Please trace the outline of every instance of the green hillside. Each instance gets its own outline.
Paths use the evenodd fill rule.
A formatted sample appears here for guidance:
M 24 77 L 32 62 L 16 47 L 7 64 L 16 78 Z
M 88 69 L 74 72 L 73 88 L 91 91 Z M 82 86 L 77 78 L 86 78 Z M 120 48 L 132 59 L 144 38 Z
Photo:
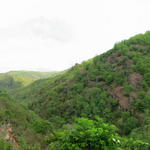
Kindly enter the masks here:
M 4 93 L 0 92 L 0 138 L 2 138 L 6 139 L 5 135 L 6 136 L 9 132 L 11 135 L 9 140 L 11 144 L 12 142 L 14 146 L 17 142 L 17 144 L 20 149 L 21 150 L 30 150 L 30 149 L 33 145 L 37 145 L 41 144 L 42 149 L 45 149 L 47 146 L 45 142 L 44 144 L 44 136 L 47 134 L 49 134 L 50 128 L 51 130 L 49 122 L 45 120 L 43 120 L 37 115 L 23 106 L 17 103 L 8 95 Z M 16 140 L 16 143 L 11 141 L 14 139 Z M 7 128 L 12 131 L 9 131 L 8 133 L 8 129 Z M 1 143 L 0 145 L 1 147 Z
M 123 136 L 133 137 L 135 139 L 139 139 L 148 142 L 150 141 L 150 110 L 150 32 L 146 32 L 145 34 L 140 34 L 128 39 L 114 45 L 114 48 L 103 54 L 75 66 L 71 68 L 66 72 L 53 78 L 39 80 L 28 86 L 18 91 L 14 97 L 18 100 L 22 101 L 28 105 L 28 108 L 39 114 L 42 118 L 47 119 L 53 124 L 55 128 L 61 128 L 64 124 L 73 122 L 74 118 L 79 117 L 83 117 L 93 119 L 96 115 L 104 119 L 106 122 L 115 124 L 119 129 L 119 134 Z
M 26 86 L 35 81 L 39 79 L 48 78 L 48 77 L 52 77 L 58 74 L 59 72 L 54 71 L 52 72 L 44 72 L 28 71 L 10 71 L 12 72 L 2 73 L 0 75 L 0 90 L 4 90 L 7 91 L 16 89 Z
M 9 71 L 11 72 L 7 72 L 6 74 L 14 76 L 18 76 L 31 78 L 36 79 L 46 78 L 49 77 L 54 76 L 59 73 L 56 71 L 48 72 L 44 72 L 30 71 Z

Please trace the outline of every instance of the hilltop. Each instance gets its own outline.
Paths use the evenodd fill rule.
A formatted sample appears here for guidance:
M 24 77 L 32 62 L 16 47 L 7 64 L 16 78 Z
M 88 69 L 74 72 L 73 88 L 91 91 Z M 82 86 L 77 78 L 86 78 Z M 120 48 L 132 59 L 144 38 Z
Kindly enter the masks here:
M 11 72 L 4 73 L 0 73 L 0 90 L 10 91 L 11 90 L 15 90 L 19 88 L 24 87 L 39 79 L 45 79 L 43 78 L 53 77 L 61 72 L 51 71 L 53 72 L 44 72 L 28 71 L 9 71 Z

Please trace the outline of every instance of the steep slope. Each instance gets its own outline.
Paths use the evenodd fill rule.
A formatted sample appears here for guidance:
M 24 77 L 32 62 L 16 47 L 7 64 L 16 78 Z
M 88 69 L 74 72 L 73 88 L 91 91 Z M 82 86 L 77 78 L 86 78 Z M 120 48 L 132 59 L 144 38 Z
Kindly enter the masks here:
M 148 136 L 146 130 L 150 125 L 149 121 L 150 119 L 150 53 L 150 32 L 146 32 L 145 34 L 140 34 L 116 44 L 113 49 L 88 61 L 76 65 L 63 74 L 50 79 L 39 80 L 19 91 L 14 95 L 18 100 L 23 101 L 28 104 L 28 107 L 33 110 L 42 117 L 52 122 L 55 127 L 61 127 L 65 123 L 70 123 L 76 117 L 83 117 L 94 118 L 95 115 L 102 117 L 108 122 L 114 123 L 120 130 L 120 134 L 133 136 L 136 138 L 142 138 L 146 141 L 150 142 L 150 137 Z M 138 135 L 137 131 L 137 129 L 141 131 Z M 140 136 L 139 135 L 147 134 L 144 137 Z
M 43 120 L 38 116 L 31 111 L 28 110 L 28 109 L 21 105 L 16 103 L 10 96 L 4 93 L 0 92 L 0 139 L 3 138 L 11 142 L 14 146 L 14 147 L 18 148 L 18 147 L 26 150 L 29 147 L 37 143 L 37 144 L 41 144 L 43 150 L 44 149 L 46 148 L 46 144 L 44 142 L 44 137 L 48 132 L 49 134 L 50 127 L 50 123 L 45 120 Z
M 58 74 L 60 72 L 54 72 L 56 71 L 50 72 L 43 72 L 27 71 L 10 71 L 12 72 L 2 73 L 0 75 L 0 90 L 4 90 L 7 91 L 17 89 L 28 85 L 36 80 L 45 78 L 52 77 Z

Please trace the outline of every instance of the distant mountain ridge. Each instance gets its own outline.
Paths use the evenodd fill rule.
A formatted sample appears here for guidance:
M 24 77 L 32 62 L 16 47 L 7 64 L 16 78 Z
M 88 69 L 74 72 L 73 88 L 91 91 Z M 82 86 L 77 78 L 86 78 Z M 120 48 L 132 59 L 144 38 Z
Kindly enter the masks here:
M 4 90 L 7 91 L 17 89 L 28 85 L 36 80 L 45 78 L 52 77 L 58 74 L 60 72 L 55 71 L 49 72 L 45 72 L 29 71 L 9 71 L 11 72 L 1 73 L 0 74 L 0 90 Z

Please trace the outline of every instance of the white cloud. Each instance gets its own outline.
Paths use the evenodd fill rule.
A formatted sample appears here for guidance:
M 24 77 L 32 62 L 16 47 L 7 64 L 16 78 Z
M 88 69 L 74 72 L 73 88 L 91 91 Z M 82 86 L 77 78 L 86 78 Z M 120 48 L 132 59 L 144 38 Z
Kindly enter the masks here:
M 39 18 L 35 18 L 30 20 L 23 25 L 22 30 L 25 29 L 25 32 L 29 34 L 31 34 L 36 37 L 41 37 L 43 39 L 53 39 L 62 41 L 66 41 L 70 39 L 70 33 L 68 25 L 64 22 L 60 20 L 56 19 L 50 20 L 44 17 L 37 17 Z
M 19 38 L 31 37 L 34 38 L 51 39 L 63 41 L 66 41 L 70 39 L 71 35 L 70 30 L 67 24 L 64 22 L 57 19 L 50 20 L 44 17 L 37 17 L 39 18 L 34 18 L 29 20 L 23 24 L 14 27 L 8 28 L 0 28 L 0 39 Z

